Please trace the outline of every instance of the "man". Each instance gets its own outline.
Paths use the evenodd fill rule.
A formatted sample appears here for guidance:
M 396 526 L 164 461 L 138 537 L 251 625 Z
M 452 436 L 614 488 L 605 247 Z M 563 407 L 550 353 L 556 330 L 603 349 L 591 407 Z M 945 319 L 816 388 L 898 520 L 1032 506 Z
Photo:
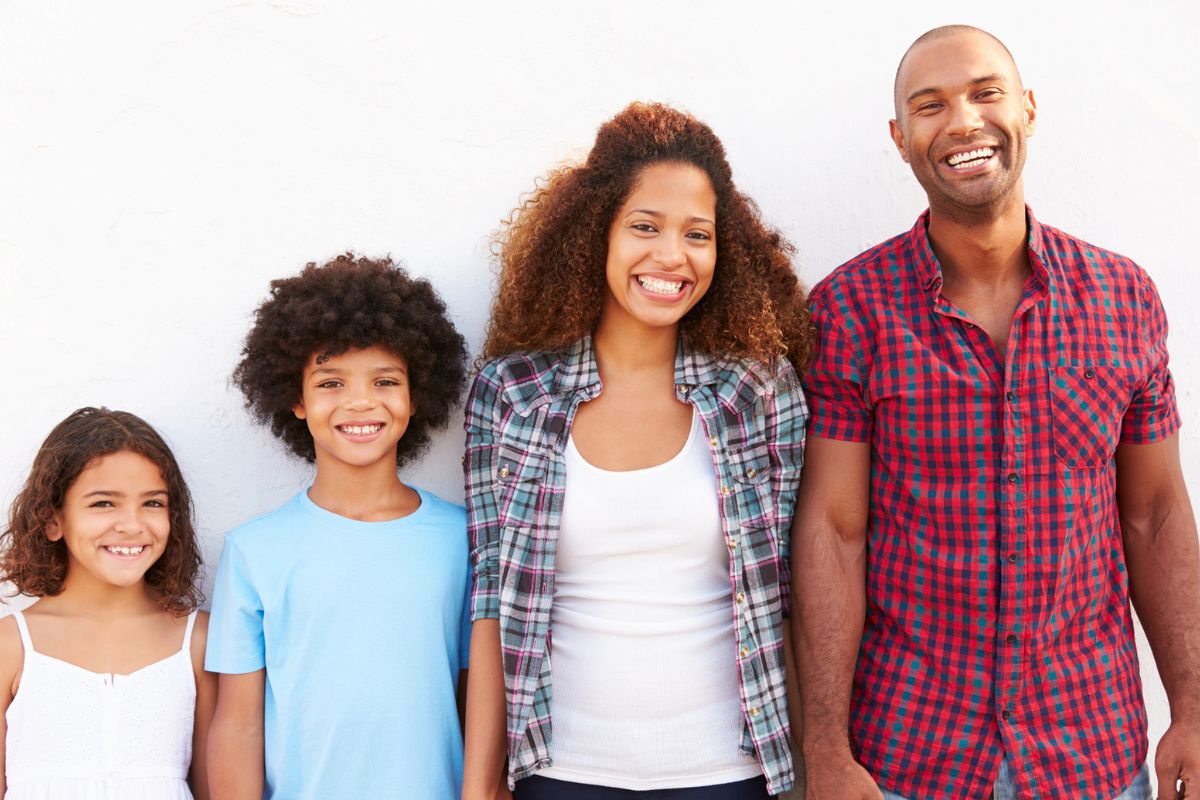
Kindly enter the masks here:
M 1195 524 L 1179 466 L 1175 396 L 1167 363 L 1165 315 L 1153 284 L 1136 264 L 1038 223 L 1025 206 L 1021 173 L 1038 111 L 1007 49 L 989 33 L 954 25 L 920 36 L 897 69 L 892 140 L 928 195 L 929 210 L 912 229 L 842 266 L 811 292 L 819 344 L 805 384 L 812 410 L 806 464 L 794 529 L 794 631 L 804 705 L 808 800 L 867 798 L 1148 798 L 1146 724 L 1129 602 L 1133 597 L 1171 703 L 1172 723 L 1159 745 L 1155 765 L 1162 797 L 1200 797 L 1200 565 Z

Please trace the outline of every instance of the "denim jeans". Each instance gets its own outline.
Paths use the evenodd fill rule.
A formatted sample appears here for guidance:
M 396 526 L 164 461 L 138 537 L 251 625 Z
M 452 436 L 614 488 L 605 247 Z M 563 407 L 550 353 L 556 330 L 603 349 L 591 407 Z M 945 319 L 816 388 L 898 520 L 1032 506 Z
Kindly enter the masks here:
M 636 800 L 711 800 L 770 800 L 764 778 L 760 777 L 738 782 L 702 787 L 640 791 L 610 788 L 556 780 L 535 775 L 518 782 L 514 795 L 514 800 Z
M 1147 765 L 1143 764 L 1134 781 L 1128 788 L 1112 800 L 1151 800 L 1151 790 L 1149 769 Z M 1016 795 L 1012 776 L 1010 775 L 1007 759 L 1001 763 L 1000 771 L 994 786 L 994 800 L 1013 800 Z M 884 800 L 906 800 L 906 798 L 883 789 Z

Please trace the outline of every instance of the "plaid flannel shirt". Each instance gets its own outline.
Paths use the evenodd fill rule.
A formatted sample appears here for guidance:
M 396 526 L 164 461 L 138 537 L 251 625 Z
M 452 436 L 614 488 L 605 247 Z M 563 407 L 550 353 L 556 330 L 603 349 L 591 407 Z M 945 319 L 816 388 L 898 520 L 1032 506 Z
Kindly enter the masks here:
M 1180 427 L 1167 359 L 1165 313 L 1149 276 L 1133 262 L 1028 219 L 1029 277 L 1013 318 L 1006 353 L 998 353 L 988 335 L 941 293 L 942 271 L 927 239 L 927 213 L 910 230 L 844 264 L 810 293 L 819 344 L 804 383 L 812 409 L 811 436 L 871 443 L 866 616 L 850 711 L 851 737 L 857 756 L 884 787 L 906 797 L 987 797 L 1003 758 L 1008 758 L 1019 798 L 1113 798 L 1129 787 L 1147 754 L 1146 726 L 1115 493 L 1114 453 L 1119 443 L 1149 443 L 1168 437 Z
M 564 451 L 576 408 L 602 392 L 590 336 L 559 352 L 513 354 L 487 362 L 474 381 L 466 409 L 466 499 L 474 576 L 472 619 L 499 618 L 506 689 L 510 784 L 551 764 L 550 667 L 548 659 L 556 545 L 565 481 Z M 675 365 L 676 398 L 695 407 L 707 435 L 720 488 L 720 517 L 729 552 L 731 609 L 736 615 L 735 634 L 743 723 L 743 750 L 757 755 L 772 793 L 786 791 L 793 782 L 788 723 L 782 627 L 788 604 L 788 549 L 790 525 L 802 463 L 807 410 L 797 378 L 785 359 L 774 372 L 756 363 L 689 352 L 681 342 Z

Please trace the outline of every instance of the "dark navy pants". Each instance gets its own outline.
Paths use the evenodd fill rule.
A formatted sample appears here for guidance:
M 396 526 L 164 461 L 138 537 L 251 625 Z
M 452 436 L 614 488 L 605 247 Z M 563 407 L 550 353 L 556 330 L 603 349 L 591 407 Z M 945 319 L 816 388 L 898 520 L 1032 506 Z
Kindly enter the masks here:
M 514 792 L 514 800 L 768 800 L 765 778 L 761 777 L 731 783 L 700 787 L 638 791 L 590 785 L 556 780 L 535 775 L 519 781 Z

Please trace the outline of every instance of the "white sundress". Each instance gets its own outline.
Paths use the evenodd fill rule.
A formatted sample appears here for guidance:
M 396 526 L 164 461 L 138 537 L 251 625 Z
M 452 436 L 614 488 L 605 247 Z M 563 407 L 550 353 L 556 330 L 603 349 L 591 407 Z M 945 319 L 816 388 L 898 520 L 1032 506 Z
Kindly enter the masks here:
M 170 656 L 127 675 L 100 674 L 35 651 L 22 612 L 14 612 L 25 650 L 24 665 L 17 694 L 7 710 L 6 773 L 8 790 L 4 800 L 192 800 L 186 780 L 191 757 L 196 688 L 189 648 L 196 612 L 189 616 L 182 648 Z

